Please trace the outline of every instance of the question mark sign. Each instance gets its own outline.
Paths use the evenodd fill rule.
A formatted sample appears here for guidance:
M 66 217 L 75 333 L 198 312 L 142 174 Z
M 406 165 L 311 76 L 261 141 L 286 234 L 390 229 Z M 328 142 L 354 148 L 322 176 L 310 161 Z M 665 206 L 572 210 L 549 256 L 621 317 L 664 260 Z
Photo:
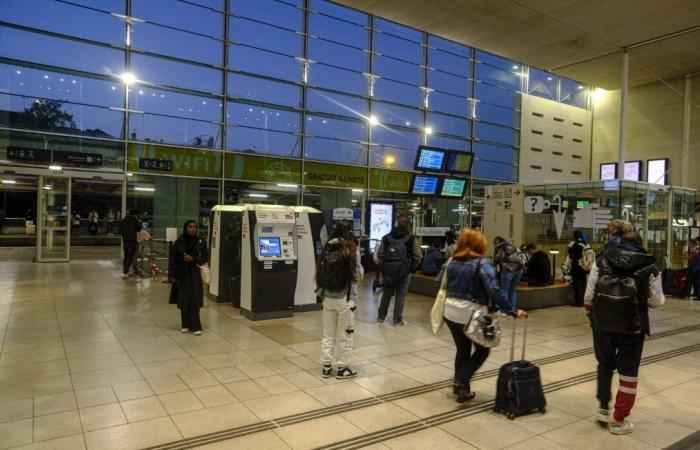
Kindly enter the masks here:
M 536 197 L 532 197 L 531 200 L 532 204 L 531 207 L 531 211 L 536 211 L 536 206 L 538 202 L 538 199 Z

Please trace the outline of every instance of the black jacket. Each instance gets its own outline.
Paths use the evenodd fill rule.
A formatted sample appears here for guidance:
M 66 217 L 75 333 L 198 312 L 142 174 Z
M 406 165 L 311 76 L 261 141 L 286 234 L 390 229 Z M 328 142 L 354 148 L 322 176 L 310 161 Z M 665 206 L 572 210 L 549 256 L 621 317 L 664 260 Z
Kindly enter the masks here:
M 123 241 L 137 241 L 137 234 L 142 228 L 140 221 L 132 215 L 127 215 L 121 220 L 120 225 L 120 230 Z
M 198 237 L 196 243 L 189 251 L 186 243 L 180 237 L 174 244 L 174 262 L 173 273 L 171 276 L 171 290 L 169 303 L 176 303 L 181 310 L 187 310 L 191 308 L 199 308 L 203 306 L 203 296 L 204 294 L 203 283 L 199 266 L 208 262 L 209 254 L 205 240 Z M 188 254 L 195 259 L 190 262 L 184 261 L 185 254 Z
M 551 264 L 548 255 L 542 251 L 537 251 L 530 257 L 527 268 L 527 278 L 529 283 L 532 284 L 546 285 L 550 283 L 551 279 Z

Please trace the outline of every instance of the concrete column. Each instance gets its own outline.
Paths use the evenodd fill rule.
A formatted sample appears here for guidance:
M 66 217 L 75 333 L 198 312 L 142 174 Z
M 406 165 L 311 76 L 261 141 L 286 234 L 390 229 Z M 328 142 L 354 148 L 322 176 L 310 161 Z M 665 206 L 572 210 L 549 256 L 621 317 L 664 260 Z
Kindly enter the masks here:
M 689 149 L 690 145 L 691 110 L 692 82 L 692 77 L 689 73 L 685 78 L 684 101 L 683 137 L 682 146 L 681 169 L 681 186 L 688 186 Z
M 624 179 L 625 147 L 626 135 L 627 109 L 628 81 L 629 75 L 629 55 L 626 50 L 623 52 L 622 67 L 620 106 L 620 124 L 618 150 L 618 179 Z

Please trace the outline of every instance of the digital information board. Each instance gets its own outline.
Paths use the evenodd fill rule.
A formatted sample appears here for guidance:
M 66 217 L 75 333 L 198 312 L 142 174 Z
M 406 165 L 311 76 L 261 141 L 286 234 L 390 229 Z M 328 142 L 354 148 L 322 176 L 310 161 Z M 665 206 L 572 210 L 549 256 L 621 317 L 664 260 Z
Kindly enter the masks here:
M 436 194 L 439 182 L 439 177 L 430 175 L 414 175 L 411 193 L 415 195 L 424 195 L 433 196 Z
M 455 173 L 468 174 L 470 173 L 474 157 L 473 153 L 458 152 L 454 151 L 449 153 L 447 163 L 447 172 Z
M 419 147 L 419 149 L 416 164 L 416 170 L 441 171 L 444 165 L 446 152 L 444 150 L 427 147 Z
M 647 163 L 647 182 L 654 184 L 661 184 L 665 185 L 668 184 L 668 161 L 667 157 L 662 159 L 648 160 Z
M 624 179 L 632 181 L 641 181 L 642 162 L 640 160 L 636 161 L 629 161 L 625 162 L 624 167 Z
M 373 252 L 375 247 L 385 235 L 390 233 L 393 225 L 393 213 L 394 205 L 390 203 L 376 203 L 370 202 L 369 207 L 369 232 L 370 244 L 369 242 L 370 251 Z
M 446 177 L 443 181 L 440 196 L 444 197 L 457 198 L 463 198 L 466 187 L 466 179 L 456 178 L 452 178 Z
M 600 163 L 600 180 L 615 180 L 617 177 L 617 163 Z

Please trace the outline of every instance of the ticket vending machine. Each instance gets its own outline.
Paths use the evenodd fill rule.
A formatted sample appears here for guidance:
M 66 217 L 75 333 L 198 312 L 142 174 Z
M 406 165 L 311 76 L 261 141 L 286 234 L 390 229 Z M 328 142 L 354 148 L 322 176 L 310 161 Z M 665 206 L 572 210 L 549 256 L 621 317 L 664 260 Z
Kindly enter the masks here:
M 291 317 L 293 313 L 298 269 L 295 228 L 295 215 L 290 207 L 273 205 L 249 205 L 242 218 L 241 285 L 240 308 L 241 314 L 250 319 L 255 320 Z
M 212 208 L 210 216 L 209 242 L 210 256 L 210 281 L 208 295 L 210 299 L 218 303 L 231 302 L 236 308 L 240 307 L 241 276 L 242 222 L 243 215 L 247 209 L 247 205 L 217 205 Z
M 295 215 L 296 223 L 295 229 L 297 248 L 298 264 L 296 288 L 294 298 L 294 310 L 299 311 L 305 311 L 322 309 L 322 303 L 315 293 L 316 286 L 315 281 L 316 267 L 323 247 L 329 238 L 325 225 L 324 216 L 322 212 L 313 208 L 304 206 L 297 206 L 291 208 Z

